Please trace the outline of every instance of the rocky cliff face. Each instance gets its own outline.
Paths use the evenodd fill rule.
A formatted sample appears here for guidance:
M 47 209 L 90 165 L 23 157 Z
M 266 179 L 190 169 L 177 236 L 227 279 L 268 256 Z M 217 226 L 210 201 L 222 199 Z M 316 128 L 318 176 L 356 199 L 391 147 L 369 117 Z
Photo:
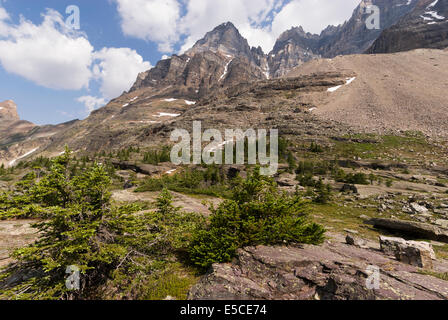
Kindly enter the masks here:
M 319 35 L 307 33 L 300 27 L 290 29 L 281 35 L 269 57 L 269 64 L 272 76 L 278 77 L 284 75 L 293 68 L 318 57 L 332 58 L 338 55 L 354 54 L 366 51 L 379 36 L 382 30 L 386 29 L 393 25 L 404 15 L 411 11 L 417 3 L 418 0 L 363 0 L 354 11 L 350 20 L 339 26 L 329 26 Z M 365 10 L 371 5 L 379 6 L 380 12 L 380 30 L 367 28 L 366 21 L 370 14 Z
M 349 20 L 340 26 L 328 26 L 320 35 L 308 33 L 301 27 L 295 27 L 283 33 L 277 41 L 273 49 L 268 55 L 264 54 L 261 48 L 251 48 L 232 23 L 228 22 L 221 25 L 208 33 L 183 55 L 175 55 L 168 59 L 160 61 L 155 68 L 139 75 L 132 91 L 145 87 L 165 88 L 170 85 L 176 85 L 180 95 L 187 95 L 192 98 L 202 97 L 210 92 L 212 88 L 226 86 L 241 82 L 279 77 L 283 76 L 294 68 L 310 60 L 321 57 L 330 58 L 340 55 L 363 53 L 370 47 L 383 31 L 396 24 L 401 18 L 414 10 L 423 0 L 362 0 Z M 380 8 L 380 29 L 368 29 L 366 22 L 372 13 L 368 9 L 372 4 Z M 440 1 L 437 6 L 446 0 Z
M 272 52 L 268 55 L 268 59 L 271 77 L 280 77 L 284 75 L 295 67 L 313 59 L 319 58 L 321 56 L 315 53 L 320 37 L 317 35 L 310 34 L 305 32 L 302 27 L 295 27 L 283 33 L 277 41 Z
M 147 87 L 161 89 L 176 86 L 172 89 L 168 89 L 165 93 L 194 99 L 201 97 L 210 92 L 213 88 L 227 86 L 238 83 L 267 78 L 267 59 L 261 48 L 251 48 L 232 23 L 228 22 L 217 27 L 212 31 L 208 33 L 183 55 L 174 55 L 168 59 L 162 60 L 152 69 L 140 75 L 131 91 Z
M 58 133 L 66 130 L 73 125 L 76 121 L 56 125 L 38 126 L 28 121 L 21 120 L 17 112 L 17 107 L 14 101 L 8 100 L 0 103 L 0 165 L 11 166 L 15 164 L 20 160 L 32 155 L 39 150 L 43 150 L 48 144 L 52 142 L 52 137 Z
M 448 0 L 419 0 L 413 10 L 406 15 L 394 25 L 384 30 L 380 36 L 367 51 L 369 53 L 388 53 L 404 51 L 420 48 L 430 48 L 439 49 L 448 47 Z
M 17 112 L 17 107 L 13 100 L 6 100 L 8 101 L 0 102 L 0 121 L 16 121 L 20 120 L 19 116 Z

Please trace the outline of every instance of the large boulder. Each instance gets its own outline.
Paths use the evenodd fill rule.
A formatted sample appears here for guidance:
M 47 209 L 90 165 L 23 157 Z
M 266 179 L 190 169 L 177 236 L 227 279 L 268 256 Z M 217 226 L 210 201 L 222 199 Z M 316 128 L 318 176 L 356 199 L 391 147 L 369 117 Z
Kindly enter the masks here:
M 429 243 L 423 242 L 411 241 L 407 241 L 401 238 L 388 237 L 380 236 L 380 242 L 381 250 L 385 253 L 389 255 L 395 256 L 397 260 L 414 266 L 426 269 L 433 269 L 433 261 L 431 260 L 436 260 L 436 256 L 434 251 L 432 247 Z
M 279 186 L 286 187 L 293 187 L 297 185 L 298 183 L 298 181 L 296 179 L 296 175 L 294 174 L 287 173 L 283 173 L 277 177 L 276 180 Z
M 377 228 L 386 230 L 405 235 L 430 240 L 438 241 L 448 243 L 448 230 L 439 227 L 434 225 L 419 222 L 411 221 L 400 220 L 380 218 L 372 218 L 374 219 L 367 220 L 366 223 L 372 225 Z
M 410 206 L 411 209 L 414 213 L 419 214 L 423 214 L 428 212 L 429 210 L 424 206 L 420 205 L 417 203 L 411 203 Z
M 346 243 L 349 245 L 360 247 L 366 247 L 366 241 L 362 239 L 352 235 L 347 235 L 345 239 L 346 239 Z

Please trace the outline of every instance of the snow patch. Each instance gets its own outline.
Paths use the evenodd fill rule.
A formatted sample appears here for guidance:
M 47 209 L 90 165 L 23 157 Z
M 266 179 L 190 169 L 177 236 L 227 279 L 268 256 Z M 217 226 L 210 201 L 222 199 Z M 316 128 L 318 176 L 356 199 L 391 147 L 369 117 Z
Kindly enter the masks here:
M 232 58 L 226 65 L 224 71 L 219 80 L 219 81 L 223 80 L 226 76 L 228 72 L 228 67 L 233 60 Z
M 334 92 L 341 88 L 344 85 L 339 85 L 339 86 L 332 87 L 327 90 L 329 92 Z M 348 85 L 352 83 L 356 78 L 357 77 L 351 77 L 353 78 L 348 78 L 346 79 L 346 83 L 345 85 Z
M 22 159 L 30 155 L 39 149 L 39 147 L 38 147 L 34 149 L 15 159 L 10 162 L 9 161 L 9 166 L 13 166 L 17 161 Z
M 327 90 L 329 92 L 334 92 L 341 88 L 343 86 L 341 85 L 333 87 L 332 87 Z
M 426 8 L 427 11 L 422 15 L 419 17 L 423 18 L 424 21 L 433 21 L 434 19 L 441 20 L 445 20 L 445 17 L 440 15 L 439 15 L 437 11 L 429 10 L 439 3 L 438 2 L 438 0 L 436 0 L 429 5 Z M 427 23 L 430 24 L 434 24 L 432 23 Z M 430 17 L 427 16 L 429 15 Z
M 177 117 L 181 115 L 179 114 L 167 113 L 159 112 L 158 115 L 153 115 L 156 117 Z
M 188 105 L 194 105 L 197 103 L 194 101 L 185 100 L 185 103 Z
M 231 143 L 234 143 L 234 140 L 228 140 L 230 141 L 225 141 L 212 148 L 207 151 L 211 152 L 215 152 L 221 149 L 223 149 L 224 146 Z
M 177 99 L 171 98 L 167 99 L 164 99 L 165 102 L 172 102 L 177 101 Z

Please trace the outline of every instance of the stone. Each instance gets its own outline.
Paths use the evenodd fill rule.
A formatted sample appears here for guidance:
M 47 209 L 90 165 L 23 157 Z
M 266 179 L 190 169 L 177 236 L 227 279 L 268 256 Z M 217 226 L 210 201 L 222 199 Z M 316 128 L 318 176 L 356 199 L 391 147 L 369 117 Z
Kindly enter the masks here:
M 422 206 L 417 203 L 411 203 L 410 206 L 411 210 L 415 213 L 420 214 L 427 213 L 429 211 L 426 207 Z
M 351 235 L 347 235 L 346 238 L 346 243 L 349 245 L 359 247 L 366 247 L 366 241 L 362 239 Z
M 349 192 L 357 194 L 358 192 L 358 190 L 356 186 L 352 184 L 344 184 L 340 191 L 340 192 L 347 193 L 351 193 Z
M 292 187 L 297 185 L 298 183 L 297 179 L 296 181 L 296 177 L 294 174 L 284 173 L 280 175 L 276 180 L 279 186 L 286 187 Z
M 424 239 L 437 241 L 441 242 L 448 243 L 448 230 L 446 230 L 437 226 L 425 223 L 412 221 L 398 220 L 394 219 L 378 218 L 374 218 L 366 221 L 365 223 L 372 225 L 377 228 L 395 232 L 405 235 Z
M 123 184 L 123 189 L 130 189 L 134 187 L 134 183 L 133 185 L 132 181 L 128 180 Z
M 414 266 L 430 270 L 434 269 L 432 260 L 435 260 L 436 258 L 434 251 L 430 243 L 423 242 L 411 241 L 407 241 L 401 238 L 396 238 L 380 236 L 380 243 L 381 249 L 385 254 L 395 256 L 397 260 Z
M 444 219 L 439 219 L 435 221 L 435 224 L 444 228 L 448 229 L 448 220 Z
M 418 267 L 403 263 L 385 255 L 381 252 L 348 245 L 335 241 L 318 246 L 307 245 L 299 246 L 261 246 L 239 249 L 233 263 L 215 264 L 191 289 L 188 296 L 189 300 L 433 300 L 448 299 L 448 282 L 431 276 L 419 273 Z M 366 282 L 369 275 L 368 270 L 371 265 L 380 267 L 381 274 L 379 291 L 367 289 Z M 443 262 L 436 262 L 436 268 L 445 268 L 446 263 L 439 267 Z

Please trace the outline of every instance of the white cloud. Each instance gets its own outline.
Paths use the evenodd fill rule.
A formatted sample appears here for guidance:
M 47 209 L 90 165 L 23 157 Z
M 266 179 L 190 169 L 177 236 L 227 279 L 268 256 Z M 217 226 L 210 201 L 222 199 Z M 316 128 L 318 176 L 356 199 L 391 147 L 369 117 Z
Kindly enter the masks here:
M 0 22 L 1 20 L 5 20 L 9 19 L 9 16 L 6 10 L 2 7 L 0 7 Z
M 301 25 L 308 32 L 318 33 L 328 25 L 342 23 L 350 17 L 355 7 L 359 4 L 360 0 L 227 0 L 115 0 L 118 4 L 118 11 L 122 19 L 121 27 L 125 34 L 138 38 L 158 42 L 160 52 L 172 52 L 172 47 L 179 43 L 180 35 L 185 36 L 185 40 L 181 44 L 181 52 L 188 49 L 207 32 L 223 22 L 232 21 L 251 46 L 261 46 L 265 52 L 269 52 L 281 33 L 292 27 Z M 185 14 L 180 17 L 179 8 L 182 4 Z M 156 18 L 152 18 L 155 14 Z
M 273 33 L 278 34 L 294 26 L 302 25 L 305 31 L 313 33 L 319 33 L 329 25 L 337 25 L 349 19 L 353 11 L 360 2 L 360 0 L 321 0 L 317 1 L 313 0 L 293 0 L 282 8 L 282 9 L 273 21 L 272 26 Z
M 176 23 L 180 16 L 180 4 L 175 0 L 116 0 L 117 4 L 117 8 L 122 20 L 121 26 L 124 34 L 146 40 L 154 41 L 159 44 L 159 51 L 164 52 L 168 52 L 172 50 L 172 44 L 180 40 L 176 28 Z
M 2 7 L 0 6 L 0 37 L 2 34 L 6 34 L 7 30 L 7 24 L 4 22 L 10 19 L 9 15 L 6 10 Z M 0 4 L 1 5 L 1 2 Z
M 205 0 L 188 0 L 186 15 L 179 21 L 179 29 L 182 34 L 186 34 L 187 38 L 180 51 L 188 50 L 198 40 L 203 37 L 205 33 L 211 30 L 218 25 L 225 22 L 230 21 L 238 28 L 243 36 L 247 38 L 250 45 L 255 46 L 261 45 L 263 49 L 271 49 L 274 41 L 269 34 L 269 25 L 263 27 L 263 23 L 267 18 L 284 1 L 278 0 L 217 0 L 213 1 Z
M 94 110 L 105 105 L 106 104 L 106 100 L 104 98 L 100 98 L 91 96 L 82 96 L 77 99 L 77 101 L 84 104 L 88 113 L 90 113 Z
M 6 71 L 23 77 L 41 86 L 54 89 L 76 90 L 89 89 L 89 84 L 94 80 L 99 81 L 101 97 L 86 96 L 80 97 L 77 101 L 83 103 L 89 112 L 106 103 L 106 100 L 117 97 L 124 91 L 129 89 L 136 79 L 139 73 L 149 69 L 152 65 L 143 59 L 136 51 L 128 48 L 104 48 L 97 52 L 84 34 L 67 29 L 61 15 L 56 11 L 49 9 L 43 16 L 43 21 L 40 26 L 22 18 L 16 26 L 9 21 L 9 14 L 0 6 L 0 63 Z
M 91 76 L 90 66 L 92 61 L 93 48 L 89 41 L 82 35 L 71 32 L 64 27 L 64 23 L 60 14 L 53 10 L 49 10 L 43 15 L 44 19 L 41 25 L 35 25 L 22 17 L 20 23 L 14 26 L 9 24 L 0 27 L 0 62 L 7 71 L 21 76 L 38 84 L 49 88 L 77 90 L 88 87 Z
M 111 99 L 120 95 L 124 90 L 128 90 L 134 83 L 138 74 L 151 68 L 151 63 L 142 60 L 144 59 L 134 50 L 127 48 L 104 48 L 100 51 L 94 53 L 94 59 L 100 61 L 94 67 L 93 71 L 96 78 L 100 80 L 101 84 L 100 90 L 104 97 L 108 99 Z

